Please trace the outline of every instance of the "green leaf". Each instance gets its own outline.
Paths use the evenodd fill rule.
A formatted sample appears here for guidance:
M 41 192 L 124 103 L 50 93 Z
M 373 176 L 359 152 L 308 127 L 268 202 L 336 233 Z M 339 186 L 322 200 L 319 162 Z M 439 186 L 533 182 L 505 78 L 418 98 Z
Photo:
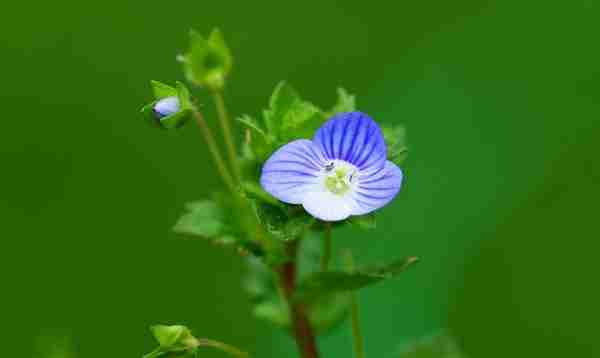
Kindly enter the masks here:
M 300 100 L 300 98 L 294 89 L 288 84 L 282 81 L 276 87 L 269 101 L 269 109 L 264 111 L 264 120 L 269 134 L 277 137 L 281 126 L 281 122 L 283 117 L 290 109 L 294 103 Z
M 280 118 L 281 123 L 279 141 L 282 143 L 287 143 L 296 139 L 311 138 L 319 127 L 324 123 L 325 117 L 321 110 L 309 102 L 301 101 L 296 101 L 289 107 L 287 112 Z
M 375 229 L 376 227 L 376 217 L 374 213 L 358 216 L 352 216 L 348 219 L 347 220 L 350 224 L 361 229 L 367 229 L 365 230 Z
M 367 269 L 362 269 L 352 272 L 337 271 L 317 272 L 302 281 L 297 290 L 296 299 L 309 302 L 323 295 L 330 294 L 334 292 L 341 292 L 357 290 L 377 283 L 383 280 L 394 277 L 408 268 L 419 260 L 415 257 L 409 257 L 394 262 L 385 266 Z
M 218 29 L 214 29 L 209 36 L 208 40 L 194 30 L 190 30 L 190 42 L 188 51 L 181 58 L 186 76 L 189 81 L 197 85 L 207 87 L 212 90 L 219 90 L 224 87 L 226 78 L 231 70 L 233 62 L 231 54 L 227 46 L 221 33 Z
M 382 126 L 382 129 L 387 148 L 388 153 L 387 154 L 388 159 L 398 165 L 403 162 L 407 155 L 406 136 L 406 132 L 405 127 L 400 125 L 394 126 Z
M 356 110 L 355 96 L 350 94 L 343 88 L 337 88 L 337 101 L 333 108 L 328 112 L 328 117 L 342 112 L 351 112 Z
M 453 339 L 445 335 L 440 335 L 420 340 L 409 345 L 401 352 L 399 358 L 464 358 L 464 356 Z
M 201 237 L 211 239 L 217 239 L 226 232 L 226 228 L 223 221 L 224 215 L 222 210 L 215 202 L 208 200 L 203 200 L 185 204 L 187 212 L 178 220 L 173 229 L 176 233 Z

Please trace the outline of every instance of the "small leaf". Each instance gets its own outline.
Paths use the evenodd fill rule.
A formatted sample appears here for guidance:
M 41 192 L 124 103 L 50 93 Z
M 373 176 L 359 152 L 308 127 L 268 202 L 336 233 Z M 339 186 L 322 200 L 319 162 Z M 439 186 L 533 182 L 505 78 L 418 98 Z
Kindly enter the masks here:
M 187 203 L 186 206 L 187 212 L 178 220 L 173 229 L 177 233 L 214 239 L 223 234 L 225 230 L 225 226 L 223 222 L 223 213 L 220 207 L 215 202 L 206 200 Z
M 385 266 L 376 268 L 358 270 L 353 272 L 334 271 L 318 272 L 311 275 L 306 279 L 302 281 L 297 290 L 296 299 L 309 302 L 323 295 L 330 294 L 334 292 L 340 292 L 357 290 L 374 284 L 386 279 L 391 278 L 404 271 L 419 260 L 415 257 L 409 257 L 397 261 Z
M 324 123 L 325 117 L 321 110 L 309 102 L 301 101 L 296 101 L 289 107 L 287 111 L 280 120 L 281 121 L 280 134 L 279 139 L 281 143 L 287 143 L 292 140 L 306 138 L 311 138 L 319 127 Z
M 347 221 L 352 225 L 359 228 L 368 230 L 377 228 L 376 227 L 376 217 L 374 213 L 358 216 L 351 216 Z
M 453 339 L 445 335 L 440 335 L 424 339 L 411 344 L 404 349 L 398 358 L 464 358 L 464 356 Z
M 383 126 L 382 129 L 387 148 L 388 153 L 387 154 L 388 159 L 396 164 L 401 164 L 407 156 L 406 135 L 405 127 L 400 125 L 394 126 Z
M 350 94 L 343 88 L 338 88 L 337 92 L 338 96 L 337 101 L 333 108 L 328 112 L 328 117 L 342 112 L 351 112 L 356 110 L 355 96 Z
M 264 111 L 264 120 L 269 134 L 277 137 L 281 126 L 281 120 L 295 102 L 300 100 L 299 96 L 291 86 L 285 82 L 280 82 L 276 87 L 269 101 L 269 109 Z

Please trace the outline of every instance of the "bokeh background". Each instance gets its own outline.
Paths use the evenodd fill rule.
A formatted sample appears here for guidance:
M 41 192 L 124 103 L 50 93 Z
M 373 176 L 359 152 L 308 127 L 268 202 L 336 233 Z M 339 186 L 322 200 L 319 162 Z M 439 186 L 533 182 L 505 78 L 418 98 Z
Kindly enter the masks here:
M 411 154 L 404 167 L 406 185 L 397 200 L 379 214 L 379 228 L 372 232 L 336 231 L 335 248 L 353 248 L 360 263 L 380 262 L 407 255 L 421 256 L 421 265 L 395 280 L 360 292 L 368 357 L 394 357 L 408 341 L 447 328 L 470 357 L 600 357 L 598 239 L 599 171 L 596 163 L 600 150 L 600 13 L 597 1 L 314 1 L 292 2 L 270 1 L 159 2 L 106 0 L 88 2 L 59 0 L 51 2 L 12 2 L 4 4 L 0 25 L 2 126 L 0 130 L 0 195 L 1 349 L 4 356 L 51 358 L 139 357 L 155 345 L 146 327 L 154 323 L 187 323 L 196 334 L 226 341 L 265 357 L 295 357 L 293 341 L 253 318 L 239 282 L 244 269 L 240 258 L 204 242 L 180 239 L 169 231 L 186 201 L 204 197 L 221 186 L 196 128 L 189 126 L 175 133 L 156 130 L 144 124 L 137 111 L 150 97 L 149 79 L 172 82 L 183 77 L 174 56 L 185 48 L 190 26 L 206 34 L 215 25 L 222 29 L 237 60 L 226 98 L 232 113 L 259 114 L 277 81 L 287 79 L 309 100 L 326 107 L 334 101 L 336 87 L 342 85 L 358 96 L 358 107 L 383 123 L 406 124 Z M 325 357 L 349 357 L 351 353 L 349 326 L 319 340 Z M 202 357 L 223 357 L 219 352 L 206 351 Z M 72 353 L 61 356 L 61 346 Z M 207 117 L 214 117 L 207 102 Z

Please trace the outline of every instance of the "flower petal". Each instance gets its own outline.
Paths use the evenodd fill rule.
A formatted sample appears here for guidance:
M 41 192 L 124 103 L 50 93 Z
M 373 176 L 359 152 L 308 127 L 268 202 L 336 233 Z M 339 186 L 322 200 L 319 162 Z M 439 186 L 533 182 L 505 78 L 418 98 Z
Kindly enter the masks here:
M 320 171 L 326 163 L 325 159 L 318 148 L 309 140 L 302 139 L 290 142 L 279 149 L 269 158 L 262 168 L 261 185 L 265 190 L 278 199 L 284 202 L 294 204 L 301 204 L 306 192 L 317 190 Z
M 363 171 L 372 171 L 380 169 L 385 165 L 387 150 L 381 129 L 370 117 L 363 113 L 359 112 L 349 112 L 338 114 L 334 116 L 323 125 L 316 133 L 313 141 L 321 150 L 329 160 L 339 159 L 351 163 Z
M 403 176 L 401 169 L 390 161 L 386 161 L 384 168 L 376 172 L 369 174 L 364 174 L 359 178 L 359 182 L 352 196 L 355 202 L 355 206 L 352 211 L 352 215 L 363 215 L 378 209 L 389 203 L 398 193 L 401 187 Z
M 311 215 L 318 219 L 325 221 L 339 221 L 348 218 L 352 213 L 355 204 L 350 196 L 342 196 L 334 194 L 326 190 L 322 189 L 321 190 L 308 192 L 304 194 L 304 199 L 302 203 L 305 210 Z

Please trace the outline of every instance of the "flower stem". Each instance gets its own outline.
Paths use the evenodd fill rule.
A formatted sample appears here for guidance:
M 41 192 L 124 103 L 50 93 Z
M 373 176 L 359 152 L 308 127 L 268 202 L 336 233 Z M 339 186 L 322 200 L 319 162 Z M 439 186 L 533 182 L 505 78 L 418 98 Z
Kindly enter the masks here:
M 287 250 L 292 260 L 282 265 L 279 270 L 280 285 L 282 286 L 282 290 L 289 306 L 293 327 L 294 335 L 298 349 L 302 358 L 319 358 L 319 353 L 317 347 L 315 334 L 308 318 L 304 303 L 296 301 L 294 297 L 296 282 L 297 267 L 296 260 L 298 248 L 298 241 L 293 241 L 288 243 Z
M 229 117 L 226 108 L 223 96 L 223 92 L 221 90 L 217 90 L 213 92 L 213 95 L 218 115 L 228 153 L 236 180 L 241 183 L 241 174 L 240 170 L 237 156 L 237 152 L 233 138 Z
M 364 341 L 360 324 L 360 315 L 357 294 L 355 291 L 350 293 L 351 306 L 350 310 L 353 341 L 353 345 L 354 353 L 355 358 L 365 358 L 364 347 Z M 349 251 L 346 258 L 348 272 L 352 272 L 354 269 L 354 265 L 352 256 Z
M 327 271 L 328 269 L 329 263 L 331 259 L 332 251 L 332 240 L 331 223 L 329 222 L 324 223 L 325 227 L 325 234 L 322 243 L 322 252 L 320 264 L 321 271 Z
M 211 347 L 222 351 L 231 355 L 235 357 L 242 358 L 249 358 L 249 354 L 240 350 L 233 346 L 217 341 L 204 338 L 200 338 L 202 339 L 197 339 L 197 343 L 198 347 Z
M 218 170 L 223 180 L 232 192 L 235 191 L 235 185 L 231 175 L 228 170 L 222 157 L 219 150 L 211 130 L 201 112 L 195 107 L 193 107 L 192 110 L 193 115 L 197 123 L 200 128 L 205 141 L 211 154 L 212 155 Z

